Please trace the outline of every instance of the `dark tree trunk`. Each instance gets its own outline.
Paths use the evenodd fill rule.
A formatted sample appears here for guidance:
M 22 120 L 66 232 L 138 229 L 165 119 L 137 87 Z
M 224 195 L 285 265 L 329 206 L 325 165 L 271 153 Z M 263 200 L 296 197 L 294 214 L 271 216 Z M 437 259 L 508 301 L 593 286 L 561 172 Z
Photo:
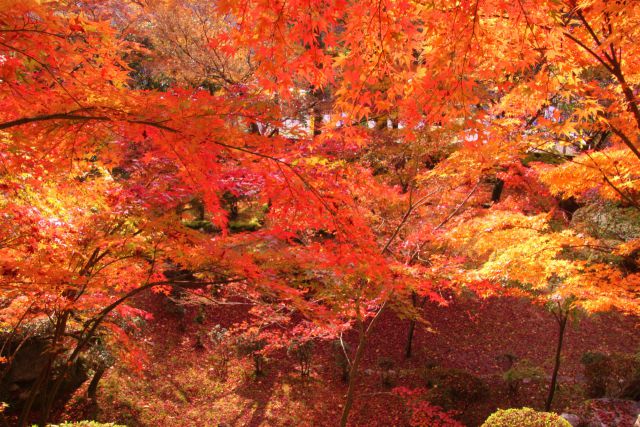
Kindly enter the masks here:
M 409 328 L 407 340 L 405 351 L 405 357 L 407 358 L 411 358 L 412 354 L 412 344 L 415 327 L 416 321 L 412 319 L 413 320 L 410 320 Z
M 249 125 L 248 132 L 252 134 L 259 134 L 260 132 L 258 124 L 255 122 L 251 122 Z
M 492 193 L 491 200 L 494 204 L 500 201 L 501 196 L 504 186 L 504 181 L 501 179 L 497 178 L 497 180 L 495 184 Z
M 358 370 L 366 344 L 366 332 L 364 322 L 360 320 L 359 331 L 359 341 L 354 360 L 349 371 L 349 382 L 345 405 L 342 414 L 340 424 L 341 427 L 346 427 L 349 413 L 353 404 L 356 382 L 358 375 Z
M 87 390 L 87 397 L 92 400 L 95 400 L 97 392 L 98 385 L 100 380 L 103 376 L 106 371 L 106 369 L 105 368 L 101 368 L 96 370 L 95 374 L 94 374 L 90 383 Z
M 405 348 L 405 357 L 409 359 L 412 355 L 412 344 L 415 331 L 416 323 L 417 323 L 415 319 L 411 319 L 409 324 L 409 328 L 407 338 L 407 342 Z M 421 307 L 426 303 L 426 297 L 424 297 L 420 300 L 418 299 L 418 295 L 416 292 L 412 292 L 411 297 L 412 304 L 414 308 Z
M 560 309 L 556 317 L 558 324 L 558 338 L 555 359 L 554 367 L 549 388 L 547 399 L 545 405 L 545 411 L 550 411 L 557 385 L 557 379 L 561 361 L 561 357 L 564 335 L 566 327 L 568 315 Z
M 412 345 L 416 322 L 415 318 L 410 320 L 406 346 L 405 349 L 405 357 L 410 358 L 412 354 Z M 418 297 L 416 293 L 412 291 L 411 298 L 413 307 L 416 307 L 418 302 Z
M 314 105 L 312 109 L 312 115 L 313 121 L 312 132 L 313 136 L 319 136 L 322 132 L 323 114 L 322 107 L 322 103 L 324 100 L 324 92 L 320 89 L 315 89 L 312 91 L 312 95 L 315 101 Z

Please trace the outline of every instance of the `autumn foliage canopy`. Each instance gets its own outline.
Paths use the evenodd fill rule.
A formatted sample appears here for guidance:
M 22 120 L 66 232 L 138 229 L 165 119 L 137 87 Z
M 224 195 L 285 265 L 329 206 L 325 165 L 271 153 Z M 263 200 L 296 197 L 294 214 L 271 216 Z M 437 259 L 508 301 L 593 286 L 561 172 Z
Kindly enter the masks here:
M 260 330 L 273 346 L 282 339 L 268 325 L 292 322 L 288 335 L 332 337 L 355 327 L 364 344 L 378 315 L 385 309 L 409 319 L 419 318 L 416 301 L 424 299 L 447 305 L 447 295 L 470 291 L 482 297 L 514 295 L 591 312 L 613 309 L 638 315 L 640 284 L 640 43 L 640 3 L 633 1 L 577 0 L 358 0 L 289 1 L 241 0 L 60 1 L 0 0 L 0 329 L 9 333 L 37 321 L 47 322 L 51 338 L 50 362 L 22 415 L 43 395 L 47 414 L 58 391 L 51 365 L 79 358 L 100 335 L 126 361 L 144 363 L 125 327 L 129 318 L 152 316 L 130 302 L 147 290 L 211 305 L 243 300 L 252 305 L 244 330 Z

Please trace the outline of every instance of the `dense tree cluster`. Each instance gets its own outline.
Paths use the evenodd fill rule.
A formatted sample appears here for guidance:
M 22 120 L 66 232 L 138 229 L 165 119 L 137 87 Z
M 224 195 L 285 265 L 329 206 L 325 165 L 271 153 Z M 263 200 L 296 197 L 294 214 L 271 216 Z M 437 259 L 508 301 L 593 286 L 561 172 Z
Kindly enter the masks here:
M 7 397 L 15 423 L 47 422 L 81 362 L 93 366 L 95 386 L 114 361 L 142 364 L 133 323 L 153 316 L 132 302 L 147 291 L 166 295 L 167 304 L 182 306 L 248 305 L 247 317 L 232 331 L 217 331 L 217 342 L 230 335 L 259 370 L 270 348 L 288 348 L 307 376 L 313 340 L 337 340 L 349 384 L 340 423 L 346 426 L 356 393 L 362 355 L 382 313 L 390 310 L 408 322 L 406 356 L 411 357 L 413 330 L 422 325 L 422 308 L 427 301 L 447 305 L 451 295 L 468 291 L 482 297 L 522 296 L 549 308 L 558 325 L 557 353 L 546 408 L 552 408 L 566 324 L 575 314 L 614 310 L 637 316 L 640 287 L 640 3 L 632 1 L 577 0 L 358 0 L 288 1 L 236 0 L 61 1 L 7 0 L 0 2 L 0 364 L 5 385 L 24 347 L 41 349 L 36 375 L 26 388 Z M 451 421 L 449 415 L 421 402 L 416 413 Z M 354 330 L 358 341 L 346 346 L 341 334 Z

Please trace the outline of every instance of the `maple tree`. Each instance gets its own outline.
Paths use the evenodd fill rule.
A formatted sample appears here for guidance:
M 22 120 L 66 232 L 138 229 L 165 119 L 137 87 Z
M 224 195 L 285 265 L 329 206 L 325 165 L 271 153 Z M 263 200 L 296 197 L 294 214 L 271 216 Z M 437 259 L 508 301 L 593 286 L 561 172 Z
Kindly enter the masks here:
M 538 164 L 533 171 L 518 171 L 512 167 L 504 177 L 510 186 L 538 186 L 537 200 L 510 200 L 510 209 L 522 210 L 515 213 L 492 213 L 479 220 L 477 229 L 467 222 L 463 234 L 473 239 L 472 245 L 477 256 L 490 255 L 478 272 L 479 278 L 499 279 L 505 287 L 529 286 L 527 293 L 545 303 L 550 303 L 559 327 L 555 364 L 545 409 L 550 409 L 555 389 L 564 332 L 569 314 L 578 307 L 590 312 L 615 308 L 636 312 L 637 285 L 636 254 L 628 249 L 635 244 L 627 237 L 608 238 L 589 229 L 571 230 L 577 221 L 567 221 L 567 215 L 557 217 L 542 200 L 551 196 L 572 198 L 582 204 L 597 203 L 601 200 L 611 200 L 636 209 L 633 166 L 638 160 L 636 146 L 626 134 L 637 131 L 638 122 L 634 119 L 637 102 L 627 83 L 626 73 L 632 78 L 635 68 L 633 62 L 622 59 L 622 53 L 634 50 L 614 35 L 614 28 L 622 34 L 633 34 L 625 25 L 633 25 L 635 15 L 634 6 L 599 2 L 569 3 L 555 30 L 559 41 L 571 48 L 551 63 L 548 58 L 551 47 L 544 48 L 547 73 L 544 64 L 531 81 L 520 85 L 500 101 L 514 107 L 512 95 L 520 96 L 542 80 L 549 83 L 541 94 L 535 89 L 530 93 L 541 95 L 538 108 L 531 103 L 535 98 L 528 98 L 521 113 L 529 114 L 526 124 L 532 130 L 526 135 L 525 146 L 561 159 L 559 165 Z M 630 263 L 613 262 L 611 253 L 629 257 Z M 620 123 L 611 118 L 626 117 Z
M 358 334 L 341 421 L 346 426 L 354 401 L 363 354 L 379 317 L 388 309 L 411 320 L 405 354 L 409 358 L 421 300 L 447 304 L 441 290 L 468 288 L 480 294 L 516 294 L 558 303 L 559 343 L 547 409 L 551 406 L 568 312 L 577 307 L 591 312 L 613 308 L 637 314 L 639 235 L 594 236 L 560 210 L 569 199 L 582 206 L 609 203 L 619 209 L 637 210 L 640 118 L 637 57 L 638 3 L 621 1 L 477 1 L 329 0 L 321 2 L 248 0 L 50 3 L 10 0 L 0 3 L 0 195 L 0 276 L 2 328 L 12 331 L 37 320 L 50 322 L 48 358 L 24 405 L 19 423 L 26 426 L 37 398 L 43 400 L 42 424 L 48 419 L 65 374 L 55 366 L 73 364 L 101 332 L 114 342 L 128 340 L 121 319 L 150 315 L 128 305 L 130 299 L 148 289 L 167 294 L 179 287 L 197 302 L 221 303 L 237 297 L 250 302 L 261 339 L 280 344 L 268 326 L 301 315 L 324 331 L 302 328 L 295 332 L 306 337 L 333 337 L 353 327 Z

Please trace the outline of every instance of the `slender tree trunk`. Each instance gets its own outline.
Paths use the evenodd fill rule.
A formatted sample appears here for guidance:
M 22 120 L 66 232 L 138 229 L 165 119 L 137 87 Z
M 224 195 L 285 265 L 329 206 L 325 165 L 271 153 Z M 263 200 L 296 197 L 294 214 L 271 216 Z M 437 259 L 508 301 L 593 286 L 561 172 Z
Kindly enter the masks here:
M 406 345 L 405 350 L 405 357 L 410 358 L 412 354 L 412 344 L 416 323 L 416 319 L 411 319 L 410 321 Z M 411 292 L 411 298 L 413 307 L 416 307 L 418 300 L 416 292 Z
M 99 368 L 101 369 L 97 369 L 88 387 L 87 392 L 87 397 L 90 399 L 95 400 L 97 392 L 98 385 L 100 380 L 103 376 L 107 369 L 103 368 Z
M 494 185 L 492 192 L 491 201 L 494 203 L 498 203 L 500 200 L 501 196 L 504 186 L 504 181 L 501 179 L 497 178 L 496 182 Z
M 358 375 L 358 370 L 360 363 L 366 344 L 366 340 L 367 336 L 365 326 L 363 321 L 359 321 L 359 341 L 355 356 L 349 372 L 349 382 L 347 395 L 341 418 L 340 427 L 346 427 L 349 413 L 353 404 L 356 382 Z
M 405 358 L 411 358 L 412 354 L 412 344 L 416 321 L 412 319 L 410 321 L 407 340 L 405 351 Z
M 312 120 L 313 124 L 312 129 L 312 136 L 317 136 L 322 133 L 323 115 L 321 104 L 323 102 L 324 94 L 321 89 L 314 89 L 312 92 L 312 96 L 315 101 L 315 103 L 312 109 Z
M 557 384 L 557 379 L 561 361 L 561 354 L 564 336 L 568 315 L 561 310 L 560 310 L 557 317 L 558 325 L 559 326 L 558 333 L 558 338 L 553 372 L 547 398 L 545 405 L 545 411 L 549 411 L 551 408 Z

